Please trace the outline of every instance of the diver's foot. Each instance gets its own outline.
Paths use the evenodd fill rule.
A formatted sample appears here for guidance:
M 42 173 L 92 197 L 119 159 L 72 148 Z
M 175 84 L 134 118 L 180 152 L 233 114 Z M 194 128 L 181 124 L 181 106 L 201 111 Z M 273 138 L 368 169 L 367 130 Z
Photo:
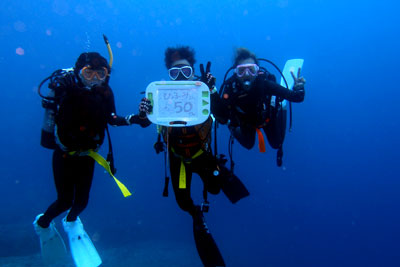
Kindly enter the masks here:
M 47 227 L 43 227 L 38 224 L 39 219 L 45 214 L 40 214 L 38 215 L 37 215 L 33 223 L 34 229 L 37 235 L 42 239 L 47 240 L 53 238 L 56 234 L 55 224 L 54 221 L 51 221 L 50 225 Z
M 58 232 L 55 226 L 55 222 L 51 221 L 49 227 L 43 227 L 38 223 L 39 219 L 44 215 L 40 213 L 35 219 L 33 223 L 34 229 L 36 233 L 39 237 L 41 250 L 41 254 L 45 265 L 59 264 L 65 260 L 67 255 L 66 248 L 64 242 L 62 238 Z
M 202 211 L 200 206 L 196 206 L 195 211 L 193 217 L 193 228 L 194 238 L 197 250 L 202 262 L 204 266 L 225 266 L 225 264 L 221 254 L 209 230 L 207 225 Z
M 67 217 L 62 218 L 62 222 L 65 232 L 67 232 L 67 234 L 72 233 L 80 234 L 84 232 L 83 224 L 82 223 L 79 217 L 74 221 L 67 221 Z

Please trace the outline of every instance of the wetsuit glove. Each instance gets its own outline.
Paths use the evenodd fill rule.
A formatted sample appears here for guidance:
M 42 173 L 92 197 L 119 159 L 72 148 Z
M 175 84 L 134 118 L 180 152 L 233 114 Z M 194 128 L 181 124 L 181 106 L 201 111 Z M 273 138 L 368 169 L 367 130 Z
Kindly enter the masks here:
M 293 85 L 293 90 L 296 91 L 303 91 L 305 90 L 304 85 L 305 85 L 305 81 L 303 77 L 304 83 L 303 81 L 295 82 L 294 87 Z
M 142 99 L 139 105 L 139 116 L 140 118 L 144 118 L 148 116 L 146 115 L 152 111 L 152 106 L 150 100 L 149 100 L 146 98 L 142 98 Z
M 205 71 L 203 64 L 200 64 L 200 68 L 201 76 L 200 80 L 208 86 L 211 93 L 217 92 L 216 91 L 215 85 L 216 81 L 216 78 L 211 74 L 210 70 L 211 66 L 211 62 L 209 60 L 207 64 Z
M 148 120 L 147 115 L 150 111 L 151 113 L 152 107 L 151 103 L 147 98 L 143 98 L 140 103 L 139 106 L 139 115 L 136 115 L 132 114 L 125 117 L 125 119 L 128 125 L 134 124 L 138 124 L 143 128 L 144 128 L 150 125 L 152 123 Z
M 161 141 L 161 134 L 158 134 L 157 142 L 154 144 L 154 148 L 156 152 L 156 154 L 160 154 L 158 153 L 165 151 L 165 147 L 164 142 Z
M 61 87 L 65 88 L 72 87 L 76 85 L 75 78 L 74 74 L 69 72 L 66 73 L 66 74 L 61 77 L 59 77 L 54 81 L 57 84 Z
M 151 125 L 151 121 L 145 116 L 146 117 L 141 117 L 138 115 L 132 114 L 125 116 L 125 120 L 128 126 L 129 125 L 134 124 L 138 124 L 143 128 L 144 128 L 150 125 Z
M 293 79 L 294 79 L 294 83 L 293 90 L 296 91 L 304 91 L 304 86 L 306 82 L 306 80 L 302 77 L 300 76 L 301 68 L 298 69 L 297 78 L 294 74 L 292 70 L 291 74 Z

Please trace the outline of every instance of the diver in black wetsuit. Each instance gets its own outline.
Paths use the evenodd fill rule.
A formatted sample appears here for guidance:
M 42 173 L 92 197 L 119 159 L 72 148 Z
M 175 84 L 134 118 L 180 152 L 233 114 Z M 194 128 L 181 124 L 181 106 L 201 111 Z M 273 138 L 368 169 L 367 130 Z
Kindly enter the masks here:
M 107 125 L 117 126 L 138 124 L 142 127 L 146 127 L 151 124 L 145 115 L 148 110 L 148 102 L 143 98 L 139 108 L 139 115 L 130 115 L 123 117 L 116 115 L 113 91 L 108 84 L 111 69 L 106 59 L 96 52 L 88 52 L 80 55 L 73 69 L 60 71 L 53 76 L 49 85 L 51 97 L 45 97 L 43 102 L 46 109 L 45 122 L 42 132 L 41 145 L 47 148 L 54 149 L 53 158 L 53 168 L 54 180 L 57 192 L 57 200 L 51 204 L 43 215 L 38 215 L 34 223 L 37 232 L 43 229 L 48 228 L 53 219 L 69 209 L 65 222 L 73 222 L 77 220 L 79 214 L 84 210 L 88 203 L 90 190 L 92 182 L 95 162 L 93 158 L 89 157 L 87 151 L 92 150 L 97 151 L 103 142 Z
M 220 179 L 212 173 L 218 169 L 217 162 L 211 151 L 211 134 L 212 120 L 210 116 L 204 123 L 198 125 L 187 127 L 161 127 L 161 134 L 168 145 L 171 178 L 176 200 L 180 208 L 185 211 L 194 216 L 196 212 L 196 207 L 191 197 L 191 187 L 192 173 L 197 173 L 201 178 L 207 191 L 213 194 L 218 194 L 221 188 Z M 178 47 L 176 48 L 168 48 L 165 53 L 165 62 L 168 69 L 171 80 L 194 80 L 194 65 L 195 61 L 194 52 L 190 47 Z M 210 81 L 207 85 L 213 90 L 215 81 L 208 69 L 208 75 L 211 75 Z M 184 185 L 182 181 L 182 175 L 184 175 Z M 159 152 L 156 146 L 156 151 Z
M 197 125 L 185 127 L 168 127 L 162 126 L 158 141 L 155 146 L 157 154 L 165 149 L 161 141 L 161 135 L 162 135 L 168 151 L 172 184 L 176 200 L 180 208 L 191 215 L 193 219 L 193 231 L 197 250 L 202 261 L 205 266 L 225 266 L 224 261 L 214 240 L 208 229 L 203 213 L 208 211 L 208 202 L 206 198 L 208 192 L 212 194 L 218 194 L 222 189 L 226 196 L 234 203 L 249 195 L 247 190 L 237 177 L 232 174 L 217 157 L 213 155 L 211 148 L 211 130 L 213 121 L 210 115 L 205 122 Z M 194 80 L 194 65 L 195 61 L 194 54 L 194 50 L 184 45 L 183 47 L 169 48 L 165 51 L 165 61 L 169 74 L 171 80 L 177 81 Z M 200 177 L 204 185 L 204 192 L 203 190 L 204 201 L 202 205 L 195 205 L 191 195 L 192 173 L 197 173 Z M 208 86 L 211 94 L 217 94 L 215 87 L 215 79 L 210 71 L 211 63 L 209 62 L 204 70 L 202 63 L 200 66 L 201 75 L 200 80 Z
M 211 106 L 212 112 L 218 121 L 223 124 L 227 123 L 232 134 L 244 148 L 251 149 L 255 143 L 255 135 L 257 130 L 260 143 L 263 143 L 262 134 L 260 131 L 261 127 L 266 134 L 271 147 L 278 150 L 278 154 L 282 155 L 282 145 L 284 140 L 286 125 L 286 110 L 282 113 L 279 102 L 285 99 L 294 102 L 303 102 L 305 93 L 304 86 L 306 80 L 302 77 L 295 77 L 292 72 L 292 76 L 295 82 L 292 91 L 276 83 L 276 79 L 274 75 L 264 72 L 260 69 L 258 60 L 254 54 L 245 48 L 239 48 L 236 52 L 234 65 L 235 69 L 235 74 L 224 83 L 222 95 L 211 95 L 212 101 L 217 104 Z M 276 107 L 271 104 L 271 96 L 277 96 Z M 281 157 L 278 163 L 279 167 L 281 163 Z M 297 75 L 300 76 L 300 68 Z

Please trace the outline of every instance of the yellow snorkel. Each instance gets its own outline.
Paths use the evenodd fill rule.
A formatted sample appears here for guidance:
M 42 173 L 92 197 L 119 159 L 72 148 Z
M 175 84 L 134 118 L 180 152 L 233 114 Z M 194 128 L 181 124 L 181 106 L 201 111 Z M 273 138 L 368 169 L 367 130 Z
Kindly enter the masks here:
M 110 68 L 112 68 L 113 60 L 113 55 L 112 50 L 107 37 L 103 34 L 103 37 L 108 50 L 109 56 L 109 64 Z

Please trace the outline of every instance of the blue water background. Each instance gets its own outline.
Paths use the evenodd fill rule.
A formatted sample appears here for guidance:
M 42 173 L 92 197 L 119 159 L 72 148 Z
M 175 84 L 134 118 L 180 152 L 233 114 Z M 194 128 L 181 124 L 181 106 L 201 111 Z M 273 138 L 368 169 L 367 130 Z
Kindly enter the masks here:
M 400 142 L 399 107 L 399 5 L 397 1 L 336 1 L 307 0 L 251 1 L 75 1 L 58 0 L 34 1 L 5 1 L 0 2 L 0 80 L 2 96 L 0 100 L 1 127 L 0 152 L 0 228 L 14 230 L 4 231 L 0 237 L 0 257 L 29 255 L 39 252 L 38 241 L 30 225 L 34 217 L 45 210 L 55 197 L 51 168 L 51 151 L 42 148 L 39 144 L 43 113 L 36 86 L 57 68 L 71 67 L 81 52 L 97 51 L 109 58 L 101 34 L 107 34 L 114 52 L 114 64 L 110 84 L 114 91 L 118 114 L 125 115 L 136 111 L 148 82 L 168 78 L 163 60 L 166 47 L 179 44 L 192 46 L 196 51 L 197 64 L 212 61 L 212 71 L 220 85 L 226 70 L 231 66 L 234 48 L 244 46 L 282 67 L 287 59 L 305 58 L 302 74 L 307 80 L 305 102 L 293 105 L 294 119 L 293 132 L 286 135 L 283 169 L 275 166 L 275 152 L 268 148 L 266 154 L 260 154 L 256 147 L 248 152 L 235 143 L 234 152 L 236 166 L 235 171 L 251 192 L 250 197 L 232 205 L 223 194 L 210 196 L 211 208 L 206 219 L 228 266 L 399 266 L 400 185 L 398 171 Z M 173 243 L 178 240 L 194 248 L 190 217 L 177 207 L 171 187 L 169 199 L 161 196 L 164 175 L 163 156 L 155 154 L 152 146 L 156 139 L 155 125 L 143 130 L 136 126 L 111 128 L 116 163 L 118 170 L 117 177 L 135 192 L 131 198 L 124 199 L 112 180 L 97 165 L 89 205 L 81 216 L 89 233 L 97 235 L 96 247 L 100 250 L 148 241 Z M 219 131 L 219 151 L 227 153 L 228 130 L 222 125 Z M 201 184 L 197 176 L 193 182 L 193 198 L 201 202 Z M 106 142 L 101 151 L 104 156 L 108 149 Z M 176 255 L 177 262 L 186 255 Z

